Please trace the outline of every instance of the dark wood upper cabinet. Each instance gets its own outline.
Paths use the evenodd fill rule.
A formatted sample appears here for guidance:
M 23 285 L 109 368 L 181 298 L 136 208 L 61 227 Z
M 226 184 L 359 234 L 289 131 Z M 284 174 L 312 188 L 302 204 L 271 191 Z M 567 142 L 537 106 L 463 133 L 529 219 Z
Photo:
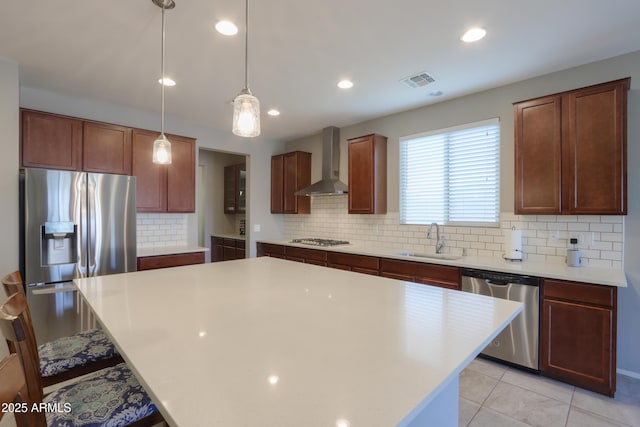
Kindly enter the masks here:
M 631 78 L 627 78 L 598 85 L 514 104 L 515 126 L 515 214 L 578 214 L 623 215 L 627 213 L 627 94 Z
M 51 114 L 21 109 L 21 145 L 20 154 L 22 167 L 35 167 L 78 171 L 82 169 L 82 137 L 83 129 L 82 120 Z
M 561 123 L 561 96 L 552 96 L 516 104 L 515 119 L 516 138 L 515 153 L 516 170 L 515 191 L 516 213 L 560 213 L 561 199 L 561 170 L 562 166 Z
M 83 126 L 83 170 L 89 172 L 118 174 L 131 175 L 132 150 L 132 132 L 131 128 L 103 123 L 84 121 Z
M 167 183 L 166 166 L 152 163 L 153 145 L 154 141 L 158 137 L 159 133 L 144 130 L 134 129 L 132 139 L 132 173 L 136 178 L 136 203 L 138 212 L 166 212 Z
M 196 144 L 194 139 L 175 135 L 166 135 L 171 142 L 172 152 L 172 163 L 166 166 L 167 170 L 167 212 L 195 212 L 195 150 Z
M 387 210 L 387 138 L 376 134 L 372 134 L 348 140 L 348 213 L 353 214 L 385 214 Z
M 569 209 L 571 213 L 584 214 L 627 214 L 627 95 L 629 88 L 630 78 L 571 92 L 567 96 L 568 135 L 569 183 Z
M 158 136 L 159 132 L 133 129 L 132 172 L 136 178 L 137 212 L 195 212 L 195 140 L 189 138 L 172 135 L 166 135 L 172 145 L 172 165 L 157 165 L 152 162 L 153 143 Z
M 310 197 L 306 196 L 295 196 L 295 192 L 311 184 L 311 153 L 298 151 L 289 153 L 273 156 L 271 162 L 271 213 L 278 213 L 306 214 L 310 213 Z
M 224 213 L 246 213 L 246 164 L 243 163 L 224 167 Z
M 271 158 L 271 213 L 283 213 L 284 207 L 284 199 L 283 195 L 284 185 L 284 163 L 282 155 L 278 155 Z

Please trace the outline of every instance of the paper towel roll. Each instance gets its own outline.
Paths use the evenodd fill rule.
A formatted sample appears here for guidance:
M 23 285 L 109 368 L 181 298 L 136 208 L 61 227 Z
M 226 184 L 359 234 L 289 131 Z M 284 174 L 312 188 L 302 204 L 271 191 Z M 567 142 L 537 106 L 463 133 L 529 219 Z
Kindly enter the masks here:
M 504 236 L 505 246 L 505 251 L 503 257 L 507 260 L 522 260 L 522 231 L 514 228 L 505 230 Z

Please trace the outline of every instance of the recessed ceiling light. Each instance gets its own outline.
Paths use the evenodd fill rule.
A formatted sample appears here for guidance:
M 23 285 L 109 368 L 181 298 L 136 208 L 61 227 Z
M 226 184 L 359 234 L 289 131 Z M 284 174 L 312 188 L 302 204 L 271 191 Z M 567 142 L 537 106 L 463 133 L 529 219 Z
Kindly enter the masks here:
M 164 79 L 160 78 L 159 80 L 158 78 L 158 83 L 165 85 L 163 86 L 171 87 L 176 85 L 176 83 L 173 79 L 166 77 Z
M 268 110 L 267 114 L 271 116 L 278 116 L 280 115 L 280 111 L 276 109 L 272 109 Z
M 486 30 L 476 27 L 477 28 L 472 28 L 465 32 L 461 38 L 462 41 L 467 42 L 474 42 L 479 40 L 485 37 L 486 34 Z
M 229 36 L 234 35 L 238 33 L 238 28 L 236 25 L 229 21 L 224 20 L 217 23 L 216 22 L 215 28 L 218 32 L 224 35 Z
M 352 82 L 349 80 L 342 80 L 338 82 L 337 86 L 342 89 L 348 89 L 353 87 L 353 82 Z

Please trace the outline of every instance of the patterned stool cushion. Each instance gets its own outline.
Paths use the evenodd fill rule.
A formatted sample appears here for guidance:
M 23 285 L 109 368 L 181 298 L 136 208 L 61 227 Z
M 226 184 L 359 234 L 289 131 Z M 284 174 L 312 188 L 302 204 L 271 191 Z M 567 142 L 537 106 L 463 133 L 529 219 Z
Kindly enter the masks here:
M 126 364 L 123 363 L 90 376 L 75 384 L 61 388 L 45 397 L 44 403 L 57 408 L 58 412 L 47 412 L 46 417 L 48 427 L 115 427 L 124 426 L 157 412 L 157 408 L 146 393 Z
M 94 329 L 62 338 L 43 344 L 38 347 L 41 375 L 44 377 L 52 376 L 69 370 L 75 367 L 85 365 L 89 363 L 113 357 L 118 352 L 113 344 L 106 336 L 102 329 Z

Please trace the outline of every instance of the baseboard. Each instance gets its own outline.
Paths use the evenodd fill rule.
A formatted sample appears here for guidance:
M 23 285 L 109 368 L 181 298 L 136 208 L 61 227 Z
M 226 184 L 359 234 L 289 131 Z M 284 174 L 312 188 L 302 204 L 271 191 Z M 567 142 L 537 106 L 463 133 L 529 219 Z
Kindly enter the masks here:
M 636 379 L 640 379 L 640 373 L 626 370 L 621 369 L 617 369 L 617 372 L 618 374 L 628 376 Z

